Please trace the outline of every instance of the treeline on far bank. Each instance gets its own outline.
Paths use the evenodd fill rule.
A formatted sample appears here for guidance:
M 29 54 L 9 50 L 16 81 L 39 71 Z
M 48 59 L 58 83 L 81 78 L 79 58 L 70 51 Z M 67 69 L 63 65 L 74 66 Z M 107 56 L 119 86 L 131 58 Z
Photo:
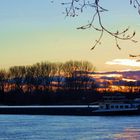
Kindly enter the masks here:
M 97 86 L 94 79 L 91 77 L 89 73 L 94 73 L 94 67 L 90 62 L 86 61 L 68 61 L 64 63 L 60 63 L 44 62 L 38 63 L 28 66 L 15 66 L 11 67 L 7 70 L 0 70 L 0 103 L 3 104 L 17 105 L 34 104 L 84 104 L 92 102 L 97 99 L 99 95 L 97 94 L 96 93 L 96 88 Z
M 95 81 L 93 77 L 91 76 L 94 72 L 94 67 L 90 62 L 86 61 L 68 61 L 64 63 L 60 63 L 44 62 L 38 63 L 28 66 L 15 66 L 11 67 L 7 70 L 0 70 L 0 104 L 3 105 L 44 105 L 71 104 L 89 104 L 95 101 L 101 100 L 104 95 L 111 95 L 116 93 L 103 93 L 97 92 L 98 85 Z M 127 98 L 132 98 L 139 97 L 140 95 L 136 93 L 136 94 L 127 93 Z

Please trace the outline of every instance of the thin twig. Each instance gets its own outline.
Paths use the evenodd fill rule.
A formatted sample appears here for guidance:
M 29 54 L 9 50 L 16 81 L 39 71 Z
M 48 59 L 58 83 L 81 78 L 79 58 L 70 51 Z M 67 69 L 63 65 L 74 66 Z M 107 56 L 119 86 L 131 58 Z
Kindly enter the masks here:
M 70 0 L 69 2 L 63 3 L 62 4 L 66 6 L 66 16 L 74 17 L 78 15 L 78 14 L 83 12 L 84 10 L 84 8 L 88 8 L 88 7 L 93 9 L 94 10 L 93 15 L 91 21 L 87 24 L 77 28 L 78 29 L 82 29 L 82 30 L 90 28 L 92 28 L 97 31 L 100 32 L 100 35 L 98 39 L 94 41 L 96 42 L 95 43 L 91 49 L 92 50 L 99 44 L 101 44 L 102 36 L 103 38 L 104 32 L 105 32 L 112 36 L 114 38 L 115 38 L 116 47 L 120 50 L 121 49 L 119 45 L 119 40 L 129 40 L 133 42 L 133 43 L 137 43 L 137 41 L 133 39 L 136 33 L 135 34 L 135 30 L 132 34 L 129 34 L 129 27 L 124 29 L 123 31 L 119 31 L 113 32 L 106 28 L 103 23 L 102 20 L 101 13 L 104 12 L 108 11 L 108 10 L 104 8 L 99 4 L 100 0 Z M 134 6 L 136 9 L 136 6 L 139 10 L 138 11 L 140 15 L 140 2 L 139 4 L 138 0 L 130 0 L 130 4 Z M 98 21 L 98 26 L 97 28 L 94 24 L 95 19 L 96 20 Z

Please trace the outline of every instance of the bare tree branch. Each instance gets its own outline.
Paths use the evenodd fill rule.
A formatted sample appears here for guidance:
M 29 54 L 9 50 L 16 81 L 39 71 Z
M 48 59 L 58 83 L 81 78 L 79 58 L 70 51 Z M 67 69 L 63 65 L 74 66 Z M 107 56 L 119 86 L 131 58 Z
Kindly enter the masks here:
M 92 8 L 94 10 L 92 18 L 89 23 L 83 26 L 76 28 L 78 29 L 82 29 L 82 30 L 90 28 L 92 28 L 101 34 L 97 40 L 96 39 L 94 44 L 91 49 L 91 50 L 95 49 L 96 46 L 100 44 L 103 37 L 104 33 L 106 33 L 112 36 L 115 40 L 116 47 L 120 50 L 121 50 L 120 46 L 119 45 L 119 40 L 125 40 L 129 41 L 129 40 L 133 42 L 133 43 L 137 43 L 137 41 L 133 39 L 136 33 L 135 34 L 135 30 L 131 35 L 129 32 L 129 27 L 124 29 L 123 31 L 119 31 L 113 32 L 106 28 L 103 23 L 101 15 L 101 13 L 108 11 L 108 10 L 102 7 L 99 2 L 101 1 L 99 0 L 69 0 L 69 2 L 63 3 L 61 4 L 66 6 L 65 13 L 66 11 L 66 16 L 74 17 L 77 16 L 84 11 L 84 8 Z M 134 6 L 136 8 L 138 8 L 138 12 L 140 15 L 140 2 L 139 4 L 138 0 L 130 0 L 130 4 Z M 97 21 L 98 21 L 98 25 L 95 26 L 94 22 Z M 97 26 L 99 27 L 96 27 Z
M 140 2 L 137 0 L 130 0 L 130 4 L 134 6 L 133 7 L 138 9 L 138 13 L 140 14 Z

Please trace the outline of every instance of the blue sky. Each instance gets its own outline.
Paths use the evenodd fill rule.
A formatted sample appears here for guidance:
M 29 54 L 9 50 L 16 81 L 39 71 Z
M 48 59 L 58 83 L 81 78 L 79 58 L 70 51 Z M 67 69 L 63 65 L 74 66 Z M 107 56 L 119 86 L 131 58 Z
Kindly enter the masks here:
M 91 14 L 87 11 L 76 18 L 65 18 L 65 15 L 61 13 L 66 9 L 60 3 L 69 0 L 54 0 L 54 3 L 51 3 L 51 0 L 0 0 L 0 64 L 0 68 L 7 68 L 14 65 L 29 65 L 37 62 L 46 61 L 60 61 L 64 62 L 68 60 L 87 60 L 93 63 L 97 70 L 106 70 L 129 69 L 135 69 L 135 67 L 127 66 L 120 66 L 116 65 L 112 66 L 106 64 L 106 62 L 111 61 L 115 59 L 131 59 L 128 57 L 129 53 L 136 53 L 140 52 L 140 44 L 134 44 L 130 42 L 120 42 L 121 48 L 122 46 L 122 51 L 119 51 L 115 46 L 114 39 L 107 35 L 105 35 L 102 41 L 102 45 L 96 47 L 95 51 L 89 51 L 94 42 L 98 38 L 99 34 L 93 30 L 80 31 L 75 29 L 81 25 L 86 24 Z M 137 30 L 136 39 L 139 40 L 140 32 L 140 17 L 138 14 L 136 9 L 129 5 L 129 0 L 114 0 L 112 3 L 112 0 L 101 0 L 101 4 L 106 8 L 110 10 L 103 14 L 103 20 L 106 27 L 111 30 L 115 32 L 118 28 L 121 29 L 130 26 L 130 31 Z

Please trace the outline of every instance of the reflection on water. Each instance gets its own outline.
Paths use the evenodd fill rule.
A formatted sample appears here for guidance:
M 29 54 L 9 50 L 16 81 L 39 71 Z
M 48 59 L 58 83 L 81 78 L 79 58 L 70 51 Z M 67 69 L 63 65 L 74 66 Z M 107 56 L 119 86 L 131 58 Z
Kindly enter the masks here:
M 126 128 L 123 132 L 115 135 L 114 134 L 115 140 L 121 140 L 119 139 L 128 140 L 139 140 L 140 138 L 140 129 L 138 128 L 139 129 L 131 128 Z
M 30 116 L 24 115 L 0 115 L 0 140 L 139 140 L 140 138 L 140 126 L 138 122 L 140 122 L 140 118 L 139 116 L 135 116 L 115 117 L 100 117 L 90 116 L 92 117 L 78 116 L 40 116 L 28 115 Z

